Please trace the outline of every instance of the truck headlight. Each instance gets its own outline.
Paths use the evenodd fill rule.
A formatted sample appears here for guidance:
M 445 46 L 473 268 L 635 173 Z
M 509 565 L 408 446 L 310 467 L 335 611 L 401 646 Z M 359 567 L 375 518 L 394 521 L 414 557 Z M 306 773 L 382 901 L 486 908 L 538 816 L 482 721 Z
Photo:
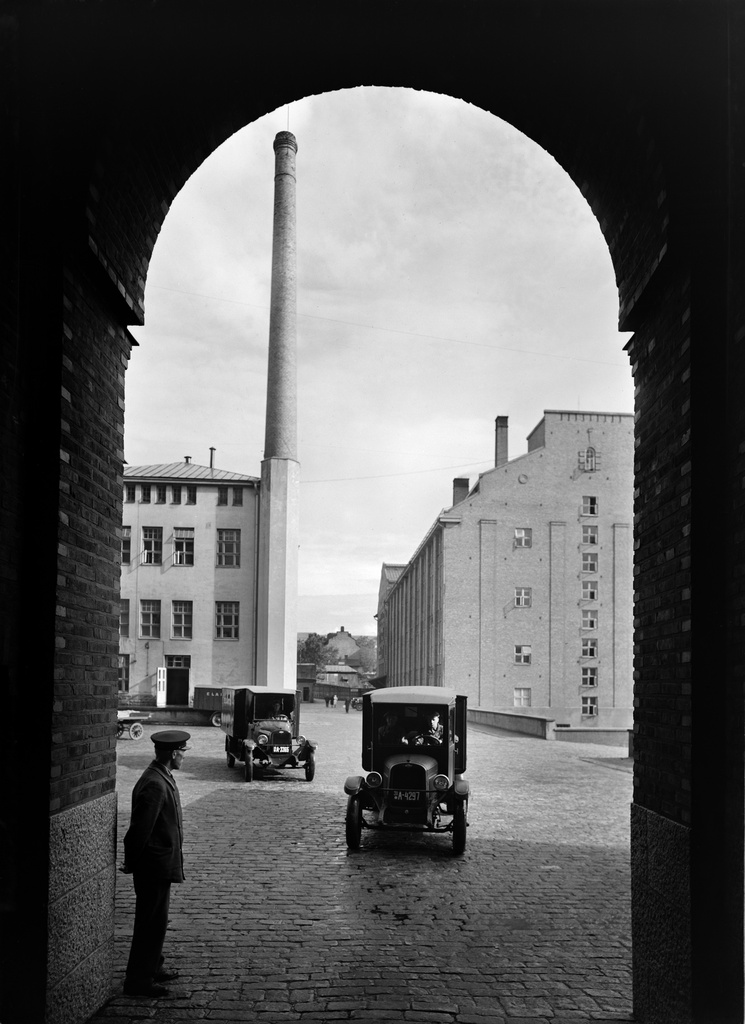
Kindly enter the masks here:
M 433 784 L 435 789 L 440 791 L 444 791 L 448 789 L 449 785 L 449 780 L 447 776 L 441 774 L 434 777 Z
M 269 739 L 268 735 L 262 733 L 257 736 L 257 743 L 264 746 L 269 743 Z
M 382 776 L 377 772 L 372 772 L 367 775 L 366 779 L 367 785 L 371 788 L 375 788 L 379 787 L 382 783 Z
M 298 735 L 296 743 L 301 746 L 306 744 L 306 740 L 305 736 L 301 734 L 302 735 Z

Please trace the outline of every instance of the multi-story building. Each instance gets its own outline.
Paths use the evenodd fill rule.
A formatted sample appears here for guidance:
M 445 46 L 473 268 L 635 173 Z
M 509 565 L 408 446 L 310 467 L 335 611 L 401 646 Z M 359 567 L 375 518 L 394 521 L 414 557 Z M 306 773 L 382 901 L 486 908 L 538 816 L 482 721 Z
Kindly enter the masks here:
M 628 728 L 632 721 L 633 415 L 596 412 L 547 411 L 528 438 L 527 454 L 507 460 L 507 417 L 497 418 L 495 467 L 480 476 L 473 489 L 465 479 L 454 480 L 453 504 L 439 515 L 409 563 L 394 574 L 384 565 L 378 612 L 379 672 L 388 685 L 443 685 L 467 694 L 471 706 L 550 716 L 559 725 Z
M 254 683 L 259 479 L 192 463 L 188 457 L 183 463 L 125 467 L 121 557 L 120 688 L 132 703 L 154 703 L 160 678 L 161 702 L 179 705 L 189 704 L 196 687 Z

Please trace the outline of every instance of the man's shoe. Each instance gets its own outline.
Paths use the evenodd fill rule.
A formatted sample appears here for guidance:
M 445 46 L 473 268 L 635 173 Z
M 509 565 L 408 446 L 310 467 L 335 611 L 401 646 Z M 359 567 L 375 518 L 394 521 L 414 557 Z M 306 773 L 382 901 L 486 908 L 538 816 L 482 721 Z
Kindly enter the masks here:
M 134 984 L 129 984 L 125 982 L 123 991 L 125 995 L 136 997 L 161 997 L 169 995 L 169 989 L 163 986 L 154 983 Z
M 153 980 L 158 983 L 176 980 L 179 976 L 179 971 L 174 969 L 175 970 L 160 969 L 155 975 Z

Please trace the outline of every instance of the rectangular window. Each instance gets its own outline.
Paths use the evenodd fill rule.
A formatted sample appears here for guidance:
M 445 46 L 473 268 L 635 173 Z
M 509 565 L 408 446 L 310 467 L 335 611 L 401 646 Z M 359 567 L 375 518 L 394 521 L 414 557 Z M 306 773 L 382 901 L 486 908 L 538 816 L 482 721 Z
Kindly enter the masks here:
M 182 496 L 182 489 L 181 485 L 172 485 L 172 503 L 177 504 L 181 504 Z
M 124 489 L 125 491 L 125 502 L 131 503 L 136 501 L 136 486 L 133 484 L 127 484 Z
M 177 639 L 192 639 L 193 603 L 190 601 L 172 601 L 172 638 Z
M 581 643 L 582 643 L 581 651 L 582 657 L 593 658 L 598 658 L 598 640 L 595 638 L 583 638 Z
M 583 686 L 589 686 L 596 687 L 598 684 L 598 671 L 597 667 L 582 667 L 581 673 L 581 681 Z
M 122 599 L 120 602 L 119 625 L 119 633 L 120 637 L 129 637 L 130 633 L 130 603 L 128 599 Z
M 228 505 L 228 494 L 229 490 L 227 486 L 218 486 L 218 492 L 217 505 Z
M 160 638 L 160 620 L 161 604 L 160 600 L 142 600 L 140 603 L 140 636 L 144 638 Z
M 197 504 L 197 489 L 196 485 L 186 485 L 186 504 Z
M 219 567 L 240 567 L 240 537 L 241 531 L 233 529 L 217 529 L 217 546 L 216 565 Z
M 129 692 L 130 670 L 130 656 L 126 654 L 120 654 L 118 657 L 118 692 Z
M 165 658 L 166 668 L 184 668 L 191 669 L 191 655 L 166 655 Z
M 151 485 L 142 484 L 141 487 L 141 499 L 140 499 L 142 503 L 151 503 Z
M 239 602 L 216 602 L 216 639 L 239 639 Z
M 131 560 L 131 526 L 122 526 L 121 553 L 121 562 L 124 566 L 130 564 Z
M 162 562 L 162 527 L 142 527 L 142 564 L 160 565 Z
M 598 629 L 598 612 L 594 609 L 584 609 L 582 612 L 582 629 L 593 630 Z
M 598 554 L 595 552 L 582 552 L 582 571 L 595 573 L 598 572 Z
M 514 645 L 514 660 L 515 664 L 531 664 L 532 660 L 532 645 Z
M 532 603 L 532 589 L 530 588 L 516 587 L 514 593 L 514 603 L 515 607 L 531 607 Z
M 243 506 L 243 487 L 233 487 L 233 506 Z
M 582 696 L 581 701 L 582 707 L 581 712 L 584 717 L 593 717 L 597 716 L 598 710 L 598 698 L 594 696 Z
M 516 687 L 513 691 L 513 706 L 518 707 L 531 707 L 531 688 L 521 687 Z
M 156 485 L 156 502 L 161 504 L 166 503 L 167 494 L 167 490 L 166 485 Z
M 174 536 L 173 565 L 190 566 L 194 565 L 194 528 L 184 528 L 174 527 Z
M 514 533 L 514 539 L 513 546 L 516 548 L 528 548 L 532 547 L 532 528 L 515 528 Z
M 582 501 L 582 515 L 587 515 L 598 516 L 598 500 L 596 496 L 583 496 Z
M 596 545 L 598 542 L 598 527 L 594 525 L 582 525 L 582 544 L 587 545 Z
M 598 581 L 594 580 L 582 580 L 582 599 L 589 601 L 598 601 Z

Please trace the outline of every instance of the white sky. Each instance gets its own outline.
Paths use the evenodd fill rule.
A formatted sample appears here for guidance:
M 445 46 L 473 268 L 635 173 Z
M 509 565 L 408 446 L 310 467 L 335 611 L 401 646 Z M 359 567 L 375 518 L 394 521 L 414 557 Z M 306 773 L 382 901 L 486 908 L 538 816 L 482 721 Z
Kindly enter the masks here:
M 505 122 L 457 99 L 412 90 L 361 88 L 309 97 L 289 109 L 289 129 L 297 137 L 298 319 L 298 443 L 301 468 L 299 630 L 373 635 L 382 562 L 407 563 L 440 511 L 452 503 L 452 479 L 476 476 L 493 465 L 495 416 L 509 416 L 509 458 L 525 453 L 527 436 L 548 409 L 633 412 L 632 380 L 623 335 L 617 331 L 618 301 L 610 257 L 596 220 L 574 184 L 551 156 Z M 236 133 L 199 168 L 176 198 L 156 244 L 147 280 L 145 328 L 132 328 L 140 346 L 133 351 L 126 386 L 125 457 L 130 465 L 179 461 L 189 454 L 193 462 L 208 466 L 210 445 L 216 448 L 216 467 L 259 476 L 263 453 L 273 206 L 274 136 L 288 127 L 288 109 L 283 107 Z

